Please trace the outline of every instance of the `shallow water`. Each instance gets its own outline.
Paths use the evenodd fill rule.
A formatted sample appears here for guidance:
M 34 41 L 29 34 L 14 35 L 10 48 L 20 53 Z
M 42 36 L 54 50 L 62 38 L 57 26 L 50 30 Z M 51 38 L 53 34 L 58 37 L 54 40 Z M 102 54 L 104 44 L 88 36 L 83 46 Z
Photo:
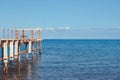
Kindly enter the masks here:
M 36 55 L 35 53 L 34 58 L 33 62 L 30 53 L 29 56 L 28 64 L 27 65 L 26 60 L 24 54 L 21 57 L 21 64 L 18 68 L 17 64 L 17 60 L 16 60 L 11 63 L 10 62 L 8 63 L 9 69 L 8 74 L 3 74 L 3 66 L 1 62 L 0 67 L 0 79 L 2 80 L 6 78 L 7 78 L 7 80 L 48 80 L 120 80 L 120 40 L 43 40 L 43 44 L 42 55 L 39 55 L 37 59 Z

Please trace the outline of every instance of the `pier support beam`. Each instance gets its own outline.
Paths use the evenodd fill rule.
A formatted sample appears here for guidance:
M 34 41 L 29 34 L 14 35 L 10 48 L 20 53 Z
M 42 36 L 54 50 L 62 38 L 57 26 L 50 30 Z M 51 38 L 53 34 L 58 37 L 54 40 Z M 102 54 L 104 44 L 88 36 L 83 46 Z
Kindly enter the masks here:
M 15 41 L 10 41 L 10 60 L 11 60 L 15 59 L 13 57 L 13 42 Z
M 4 62 L 8 62 L 8 50 L 7 46 L 8 48 L 7 44 L 8 42 L 7 41 L 3 43 L 3 49 L 4 47 L 3 51 L 4 49 L 3 54 L 3 56 Z
M 32 43 L 33 42 L 29 41 L 29 49 L 28 53 L 31 53 L 32 50 L 31 49 Z
M 15 58 L 17 58 L 18 54 L 18 41 L 15 41 Z
M 7 44 L 8 42 L 7 41 L 3 43 L 3 53 L 4 65 L 4 73 L 7 73 L 8 69 L 8 64 L 7 66 L 8 60 L 8 51 L 7 46 L 8 48 Z

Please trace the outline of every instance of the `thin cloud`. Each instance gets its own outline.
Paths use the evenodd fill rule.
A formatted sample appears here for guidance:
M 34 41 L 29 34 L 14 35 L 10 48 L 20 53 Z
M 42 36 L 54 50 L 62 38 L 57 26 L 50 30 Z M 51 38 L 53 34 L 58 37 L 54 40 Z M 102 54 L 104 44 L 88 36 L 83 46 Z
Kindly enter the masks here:
M 54 32 L 56 30 L 52 27 L 47 27 L 42 30 Z
M 60 30 L 70 30 L 70 27 L 59 27 Z
M 47 28 L 42 28 L 41 30 L 49 32 L 54 32 L 58 30 L 70 30 L 70 27 L 60 27 L 56 28 L 50 27 L 45 27 Z

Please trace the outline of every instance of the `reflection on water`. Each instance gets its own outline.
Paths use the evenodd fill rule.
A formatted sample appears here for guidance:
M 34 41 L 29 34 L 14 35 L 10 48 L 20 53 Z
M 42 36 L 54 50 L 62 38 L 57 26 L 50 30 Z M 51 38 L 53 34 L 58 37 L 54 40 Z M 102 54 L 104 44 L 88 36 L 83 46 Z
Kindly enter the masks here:
M 4 67 L 3 64 L 0 64 L 0 80 L 30 80 L 32 75 L 31 73 L 33 73 L 36 67 L 34 67 L 41 63 L 41 57 L 42 57 L 40 53 L 38 56 L 38 52 L 37 55 L 38 57 L 35 58 L 31 57 L 27 59 L 21 57 L 21 60 L 19 64 L 17 60 L 18 59 L 11 61 L 13 62 L 9 62 L 8 65 L 8 73 L 4 73 L 3 68 Z

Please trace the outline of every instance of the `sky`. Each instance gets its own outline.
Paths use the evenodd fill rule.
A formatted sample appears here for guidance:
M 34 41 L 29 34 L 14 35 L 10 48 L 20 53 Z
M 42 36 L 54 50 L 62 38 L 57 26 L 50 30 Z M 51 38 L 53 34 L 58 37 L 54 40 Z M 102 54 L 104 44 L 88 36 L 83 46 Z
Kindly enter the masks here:
M 14 28 L 15 26 L 18 28 L 41 28 L 42 30 L 42 38 L 45 39 L 120 39 L 120 0 L 0 0 L 0 28 L 4 28 L 2 27 L 9 28 Z

